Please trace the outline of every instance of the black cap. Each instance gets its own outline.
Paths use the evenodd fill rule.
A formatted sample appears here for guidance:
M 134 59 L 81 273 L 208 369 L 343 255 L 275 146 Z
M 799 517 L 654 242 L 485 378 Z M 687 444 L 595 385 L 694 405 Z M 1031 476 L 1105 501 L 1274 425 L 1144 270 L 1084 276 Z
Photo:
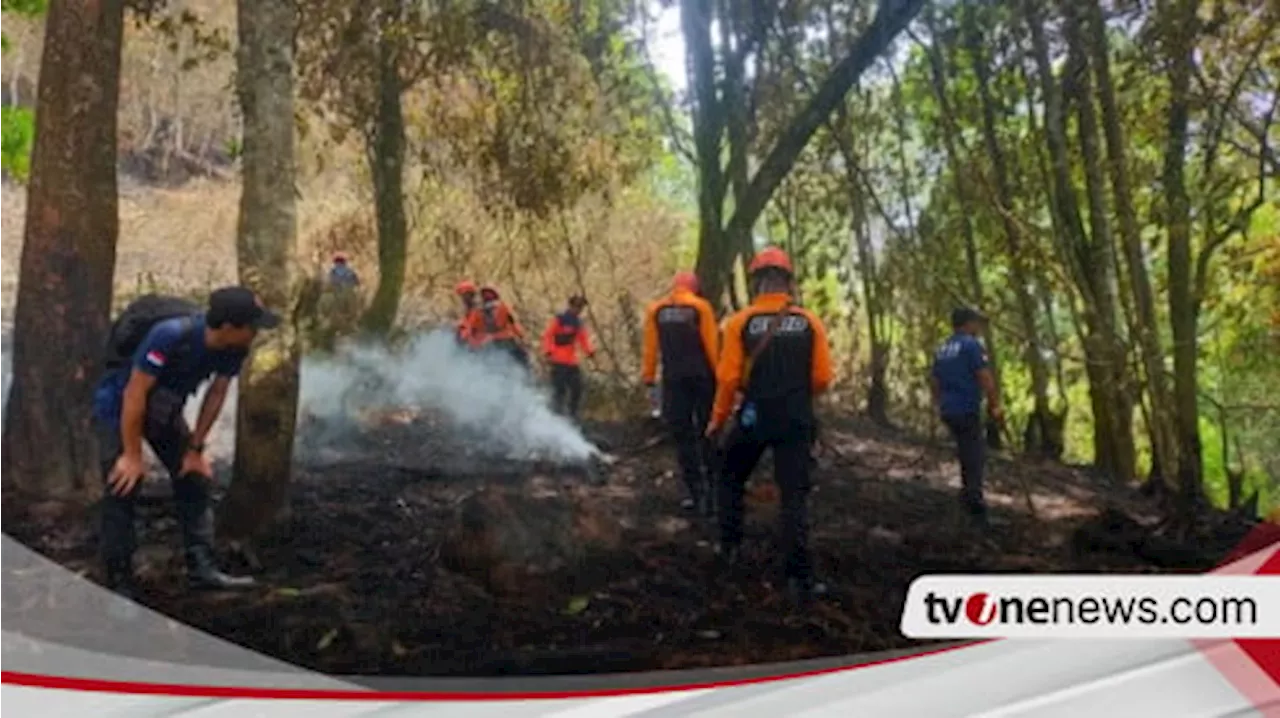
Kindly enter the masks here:
M 585 296 L 575 294 L 569 298 L 568 303 L 570 306 L 583 307 L 587 306 L 588 302 Z
M 967 307 L 960 307 L 953 310 L 951 314 L 952 327 L 960 327 L 972 321 L 985 321 L 986 317 L 981 313 L 975 309 Z
M 211 293 L 209 300 L 208 323 L 212 326 L 218 326 L 227 323 L 237 326 L 251 326 L 256 329 L 269 329 L 277 327 L 280 321 L 279 317 L 264 306 L 256 294 L 250 289 L 240 286 L 231 286 L 218 289 Z

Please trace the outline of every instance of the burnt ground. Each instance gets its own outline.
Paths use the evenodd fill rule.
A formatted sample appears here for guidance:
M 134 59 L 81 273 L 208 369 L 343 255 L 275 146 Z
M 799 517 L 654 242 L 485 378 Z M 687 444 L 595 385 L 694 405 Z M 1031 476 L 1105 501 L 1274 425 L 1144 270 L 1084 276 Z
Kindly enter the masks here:
M 1248 528 L 1245 523 L 1184 545 L 1168 541 L 1153 551 L 1135 533 L 1150 533 L 1157 507 L 1133 489 L 1108 485 L 1085 470 L 991 457 L 988 483 L 994 526 L 986 536 L 975 532 L 955 509 L 958 473 L 946 447 L 849 419 L 831 421 L 818 448 L 811 542 L 818 570 L 831 586 L 831 594 L 805 613 L 794 611 L 769 583 L 774 568 L 772 467 L 766 457 L 750 488 L 745 568 L 726 575 L 714 561 L 711 527 L 681 512 L 672 449 L 656 441 L 661 429 L 650 423 L 588 425 L 587 435 L 618 458 L 599 487 L 585 481 L 581 473 L 463 456 L 418 419 L 385 417 L 363 435 L 363 450 L 306 460 L 299 470 L 288 515 L 257 545 L 262 588 L 246 593 L 184 593 L 173 512 L 163 499 L 143 502 L 140 561 L 148 605 L 205 631 L 293 663 L 332 673 L 420 675 L 558 674 L 748 664 L 911 647 L 897 629 L 907 586 L 919 574 L 950 572 L 1138 572 L 1207 569 L 1232 547 Z M 76 570 L 92 567 L 94 539 L 86 521 L 67 520 L 17 505 L 5 492 L 5 533 Z

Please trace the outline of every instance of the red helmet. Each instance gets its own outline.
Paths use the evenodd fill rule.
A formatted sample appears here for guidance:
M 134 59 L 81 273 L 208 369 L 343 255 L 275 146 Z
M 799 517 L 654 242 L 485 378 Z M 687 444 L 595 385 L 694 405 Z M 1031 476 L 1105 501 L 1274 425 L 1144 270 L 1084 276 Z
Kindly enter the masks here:
M 474 294 L 477 290 L 476 286 L 471 280 L 462 280 L 455 286 L 455 293 L 460 296 L 470 294 Z
M 770 246 L 756 254 L 749 266 L 748 273 L 753 274 L 763 269 L 772 268 L 783 270 L 789 275 L 794 273 L 791 261 L 786 252 L 779 248 Z
M 336 251 L 332 256 L 332 261 L 336 263 L 346 263 L 348 260 L 348 254 L 342 251 Z
M 672 284 L 674 289 L 682 289 L 696 293 L 699 289 L 699 281 L 697 275 L 691 271 L 680 271 L 675 274 Z
M 500 298 L 499 294 L 495 288 L 489 285 L 483 285 L 479 290 L 481 297 L 487 301 L 495 300 Z

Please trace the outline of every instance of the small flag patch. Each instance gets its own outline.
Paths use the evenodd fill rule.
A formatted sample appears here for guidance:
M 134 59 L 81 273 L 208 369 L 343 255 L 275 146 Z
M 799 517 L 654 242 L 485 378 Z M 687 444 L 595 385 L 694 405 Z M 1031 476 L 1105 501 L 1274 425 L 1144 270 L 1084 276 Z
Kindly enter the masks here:
M 161 353 L 153 350 L 149 352 L 145 355 L 146 361 L 157 367 L 164 367 L 167 358 Z

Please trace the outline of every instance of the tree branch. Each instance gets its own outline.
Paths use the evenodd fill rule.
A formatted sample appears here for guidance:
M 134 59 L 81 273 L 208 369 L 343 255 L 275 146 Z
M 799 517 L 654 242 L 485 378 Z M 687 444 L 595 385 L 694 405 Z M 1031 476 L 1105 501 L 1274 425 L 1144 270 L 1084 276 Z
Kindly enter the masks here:
M 730 238 L 749 233 L 778 185 L 791 168 L 811 137 L 836 108 L 867 67 L 886 50 L 892 41 L 914 18 L 924 5 L 924 0 L 882 0 L 874 20 L 843 59 L 836 65 L 815 94 L 780 136 L 751 181 L 727 226 Z

